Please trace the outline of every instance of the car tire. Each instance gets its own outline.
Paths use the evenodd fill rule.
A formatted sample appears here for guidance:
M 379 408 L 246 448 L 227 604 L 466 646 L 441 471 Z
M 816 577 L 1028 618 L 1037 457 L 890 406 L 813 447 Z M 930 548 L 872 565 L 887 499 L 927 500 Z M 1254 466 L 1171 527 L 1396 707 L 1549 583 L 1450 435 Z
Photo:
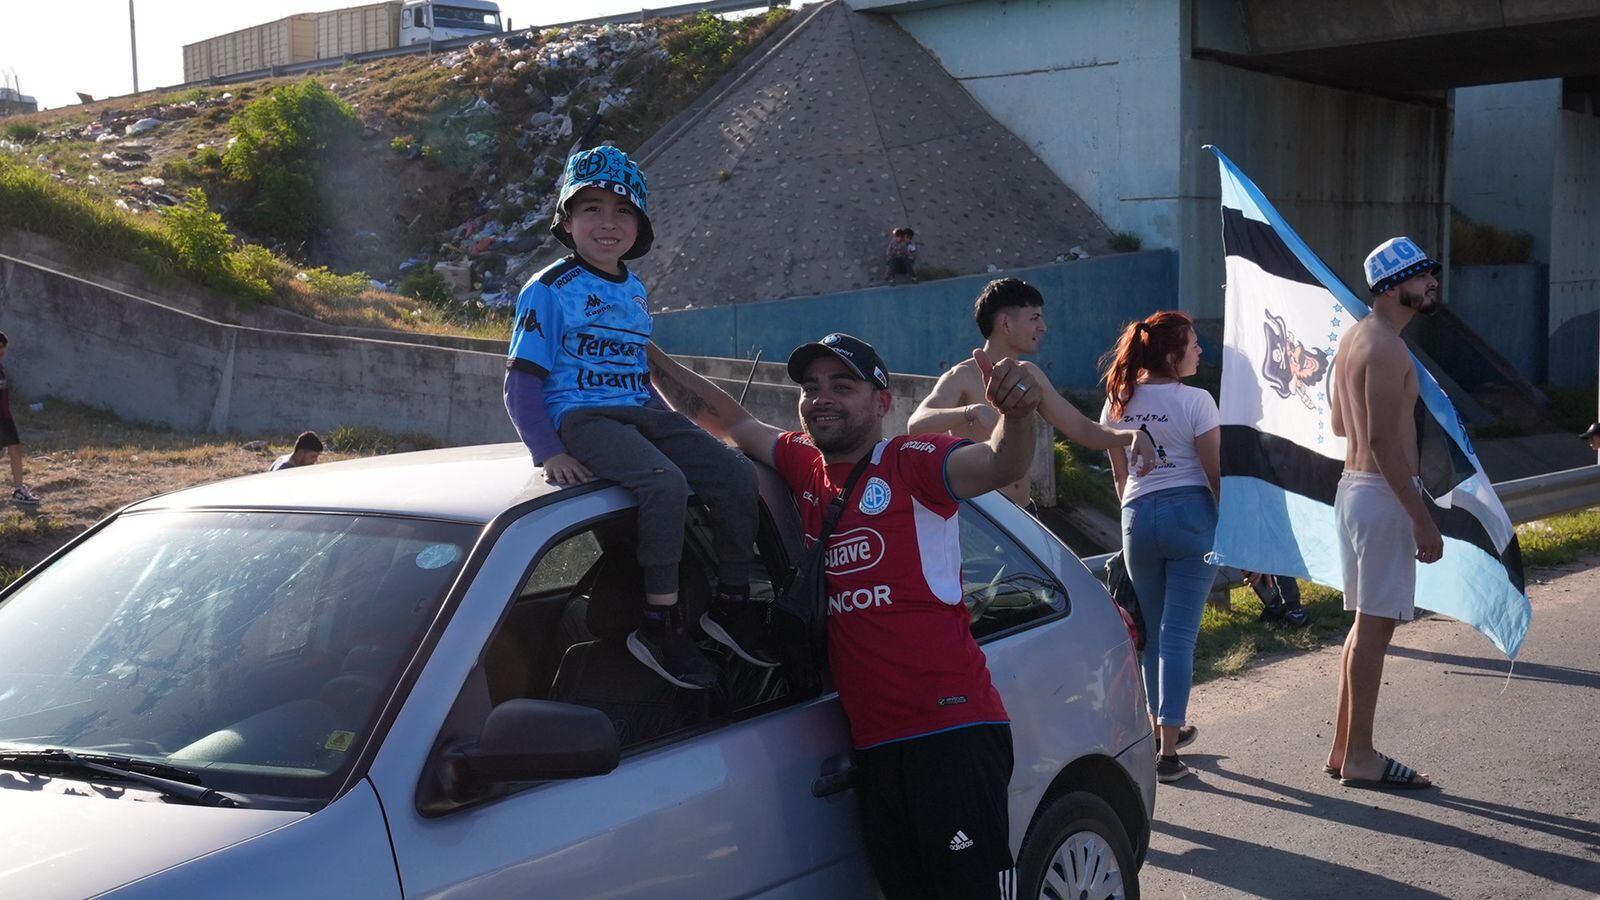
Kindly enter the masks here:
M 1018 900 L 1137 900 L 1139 892 L 1135 859 L 1131 844 L 1120 819 L 1104 800 L 1088 792 L 1071 792 L 1056 798 L 1039 814 L 1025 839 L 1018 862 L 1021 890 Z

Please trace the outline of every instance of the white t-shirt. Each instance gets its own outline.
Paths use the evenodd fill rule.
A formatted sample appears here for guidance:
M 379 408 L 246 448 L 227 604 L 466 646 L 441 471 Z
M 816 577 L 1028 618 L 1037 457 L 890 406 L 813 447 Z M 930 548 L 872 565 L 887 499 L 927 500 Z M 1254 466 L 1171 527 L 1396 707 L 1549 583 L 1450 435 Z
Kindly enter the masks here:
M 1140 496 L 1162 490 L 1184 486 L 1210 487 L 1196 450 L 1195 439 L 1221 425 L 1218 408 L 1212 396 L 1204 390 L 1177 382 L 1138 385 L 1130 402 L 1126 405 L 1119 421 L 1112 421 L 1109 401 L 1103 406 L 1101 423 L 1123 428 L 1137 428 L 1149 432 L 1159 457 L 1155 467 L 1148 474 L 1141 476 L 1130 466 L 1122 500 L 1124 506 Z

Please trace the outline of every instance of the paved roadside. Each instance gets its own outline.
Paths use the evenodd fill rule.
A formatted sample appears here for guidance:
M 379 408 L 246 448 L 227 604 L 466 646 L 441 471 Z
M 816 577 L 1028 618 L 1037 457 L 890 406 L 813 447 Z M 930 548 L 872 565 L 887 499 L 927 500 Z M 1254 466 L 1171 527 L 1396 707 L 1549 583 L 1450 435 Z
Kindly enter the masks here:
M 1594 897 L 1600 894 L 1600 628 L 1600 567 L 1576 566 L 1531 573 L 1549 583 L 1531 585 L 1534 623 L 1514 669 L 1485 638 L 1456 621 L 1432 618 L 1400 627 L 1386 668 L 1376 732 L 1379 749 L 1433 776 L 1441 790 L 1383 793 L 1344 788 L 1321 771 L 1330 738 L 1339 647 L 1256 666 L 1242 677 L 1211 682 L 1194 690 L 1190 717 L 1203 731 L 1186 758 L 1196 774 L 1158 789 L 1154 835 L 1140 884 L 1144 896 L 1158 898 L 1419 898 Z

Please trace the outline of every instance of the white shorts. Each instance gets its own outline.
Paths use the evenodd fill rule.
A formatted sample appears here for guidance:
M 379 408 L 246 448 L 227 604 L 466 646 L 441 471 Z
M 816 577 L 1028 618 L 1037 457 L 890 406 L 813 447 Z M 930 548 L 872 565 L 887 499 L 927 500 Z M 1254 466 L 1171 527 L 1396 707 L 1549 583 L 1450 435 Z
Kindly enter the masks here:
M 1344 610 L 1408 622 L 1414 617 L 1417 552 L 1410 518 L 1383 476 L 1377 473 L 1345 471 L 1338 484 L 1334 508 L 1339 539 L 1344 586 Z

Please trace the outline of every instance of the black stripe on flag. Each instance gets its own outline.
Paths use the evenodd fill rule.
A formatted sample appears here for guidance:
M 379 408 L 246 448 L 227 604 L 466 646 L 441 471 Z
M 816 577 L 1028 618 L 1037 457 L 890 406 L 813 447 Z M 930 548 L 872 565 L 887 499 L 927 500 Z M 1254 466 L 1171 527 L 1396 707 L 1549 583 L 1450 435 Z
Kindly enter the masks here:
M 1222 206 L 1224 247 L 1226 256 L 1236 256 L 1254 263 L 1265 272 L 1284 279 L 1320 287 L 1325 287 L 1298 259 L 1271 225 L 1245 216 L 1238 210 Z
M 1223 425 L 1221 437 L 1221 475 L 1253 477 L 1331 507 L 1343 469 L 1342 461 L 1331 459 L 1282 437 L 1240 425 Z M 1519 542 L 1513 536 L 1504 553 L 1497 552 L 1487 530 L 1472 513 L 1460 508 L 1443 509 L 1435 506 L 1430 510 L 1443 535 L 1475 546 L 1499 560 L 1506 570 L 1508 579 L 1520 594 L 1526 592 Z

